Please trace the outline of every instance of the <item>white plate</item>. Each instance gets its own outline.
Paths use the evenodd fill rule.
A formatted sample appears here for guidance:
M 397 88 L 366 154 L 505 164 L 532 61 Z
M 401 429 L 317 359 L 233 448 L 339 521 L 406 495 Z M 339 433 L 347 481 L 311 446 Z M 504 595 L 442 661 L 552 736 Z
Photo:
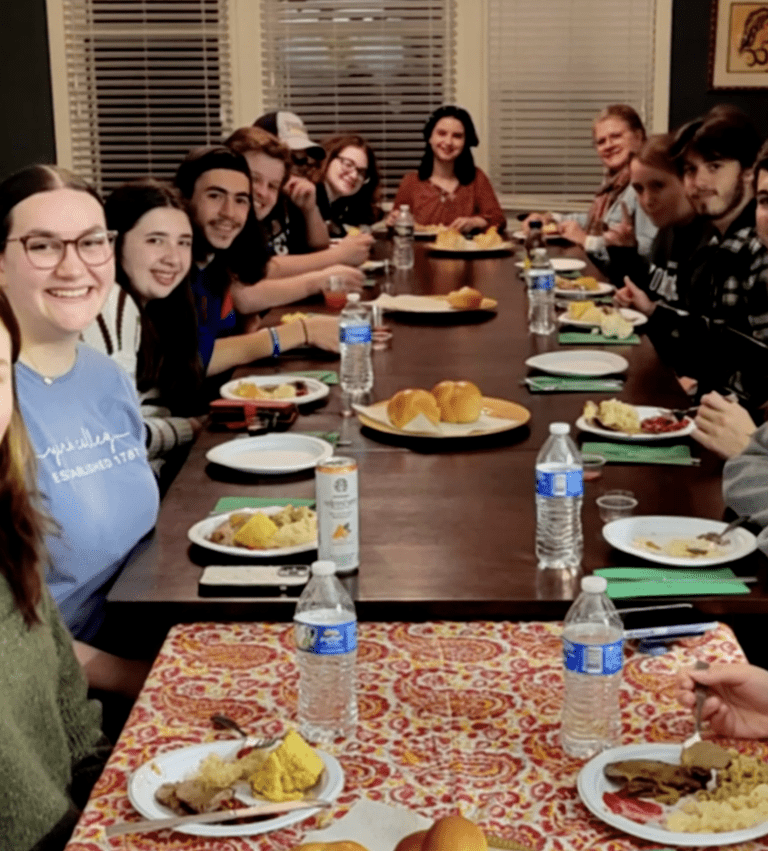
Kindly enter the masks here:
M 560 288 L 556 286 L 553 293 L 558 297 L 565 298 L 572 298 L 576 299 L 587 300 L 591 297 L 598 297 L 607 295 L 614 291 L 615 287 L 611 284 L 606 282 L 598 282 L 599 286 L 596 290 L 577 290 Z
M 497 252 L 506 252 L 513 249 L 513 243 L 509 241 L 505 241 L 493 246 L 487 247 L 482 247 L 469 238 L 463 247 L 444 247 L 435 244 L 428 246 L 428 250 L 433 253 L 462 254 L 487 254 Z
M 286 556 L 311 551 L 317 549 L 317 540 L 291 547 L 287 547 L 267 549 L 251 549 L 243 547 L 222 545 L 209 540 L 208 536 L 234 513 L 254 513 L 259 512 L 269 516 L 282 510 L 285 506 L 268 506 L 261 508 L 245 508 L 210 516 L 194 524 L 188 531 L 188 539 L 193 543 L 213 551 L 241 558 L 257 558 L 281 556 Z
M 692 433 L 695 428 L 695 424 L 692 418 L 688 418 L 688 423 L 682 428 L 673 432 L 654 434 L 649 433 L 629 434 L 601 427 L 589 422 L 582 416 L 576 420 L 576 426 L 583 431 L 620 441 L 639 442 L 652 442 L 662 440 L 668 440 L 686 436 Z M 635 406 L 641 421 L 650 417 L 669 416 L 669 409 L 647 406 Z
M 142 765 L 131 775 L 128 785 L 128 797 L 135 809 L 148 819 L 168 818 L 176 814 L 155 800 L 155 792 L 163 783 L 177 782 L 193 775 L 204 758 L 210 754 L 215 753 L 226 759 L 235 757 L 243 744 L 238 740 L 230 741 L 219 741 L 183 747 L 159 754 Z M 319 807 L 289 812 L 246 824 L 192 824 L 175 828 L 177 831 L 197 836 L 228 837 L 256 835 L 283 828 L 306 819 L 319 812 Z M 324 770 L 319 781 L 313 789 L 307 792 L 307 796 L 330 800 L 335 799 L 344 787 L 343 771 L 339 763 L 333 756 L 319 750 L 317 752 L 324 764 Z M 268 802 L 241 792 L 238 786 L 238 797 L 246 807 Z
M 446 296 L 422 296 L 406 294 L 394 296 L 387 294 L 382 294 L 375 301 L 386 312 L 437 314 L 453 314 L 472 313 L 476 311 L 495 311 L 498 306 L 497 300 L 490 298 L 484 298 L 479 307 L 471 310 L 454 309 L 449 303 Z
M 549 258 L 556 273 L 559 272 L 580 271 L 586 267 L 586 262 L 577 258 L 559 257 Z M 520 269 L 525 269 L 526 265 L 523 261 L 516 261 L 515 265 Z
M 553 375 L 572 376 L 602 376 L 622 372 L 628 369 L 628 361 L 622 356 L 609 352 L 598 350 L 583 350 L 578 349 L 548 352 L 528 358 L 525 362 L 527 366 Z
M 602 530 L 603 536 L 610 545 L 626 553 L 654 562 L 672 566 L 705 568 L 714 565 L 727 563 L 741 558 L 753 552 L 757 547 L 756 538 L 752 533 L 739 526 L 728 534 L 730 542 L 724 555 L 716 558 L 684 558 L 654 553 L 634 545 L 634 541 L 640 538 L 656 539 L 661 546 L 673 538 L 694 538 L 700 534 L 708 532 L 722 533 L 727 524 L 723 522 L 706 518 L 646 515 L 624 518 L 607 523 Z
M 638 311 L 626 308 L 619 308 L 620 315 L 635 327 L 645 324 L 648 320 L 646 316 Z M 599 327 L 598 323 L 592 322 L 586 322 L 582 320 L 569 318 L 568 313 L 566 312 L 558 315 L 558 322 L 562 325 L 566 325 L 585 328 Z
M 318 462 L 327 460 L 333 453 L 333 446 L 325 440 L 309 435 L 291 433 L 275 434 L 234 439 L 218 445 L 207 452 L 205 457 L 211 462 L 236 470 L 249 473 L 272 475 L 288 474 L 314 468 Z
M 299 381 L 304 382 L 307 388 L 307 394 L 290 398 L 283 400 L 302 405 L 317 401 L 328 396 L 330 389 L 328 385 L 314 378 L 287 373 L 264 376 L 260 375 L 245 376 L 225 383 L 219 391 L 222 398 L 238 401 L 247 401 L 248 397 L 238 396 L 234 391 L 241 383 L 251 383 L 260 386 L 276 387 L 281 384 Z
M 618 747 L 604 751 L 588 762 L 580 771 L 577 781 L 578 793 L 585 806 L 599 819 L 625 833 L 665 846 L 680 846 L 691 847 L 720 846 L 749 841 L 768 834 L 768 821 L 747 829 L 718 833 L 682 833 L 670 831 L 661 826 L 639 823 L 612 812 L 603 802 L 603 792 L 614 792 L 620 787 L 608 780 L 603 773 L 604 766 L 611 762 L 632 759 L 660 760 L 679 765 L 681 746 L 673 744 L 639 744 Z

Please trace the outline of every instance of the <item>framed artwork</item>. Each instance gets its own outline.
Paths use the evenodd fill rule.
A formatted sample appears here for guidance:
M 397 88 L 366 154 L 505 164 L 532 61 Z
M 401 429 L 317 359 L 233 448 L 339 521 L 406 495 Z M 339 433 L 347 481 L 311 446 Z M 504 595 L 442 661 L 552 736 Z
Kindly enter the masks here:
M 768 2 L 744 2 L 740 0 L 713 0 L 709 64 L 711 89 L 757 89 L 768 88 Z

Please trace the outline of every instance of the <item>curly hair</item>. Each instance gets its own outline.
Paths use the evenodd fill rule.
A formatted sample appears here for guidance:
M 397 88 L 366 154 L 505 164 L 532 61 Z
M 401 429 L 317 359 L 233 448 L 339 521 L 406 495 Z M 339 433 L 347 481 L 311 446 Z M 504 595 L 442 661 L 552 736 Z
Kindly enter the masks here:
M 289 176 L 292 163 L 291 150 L 275 136 L 262 128 L 255 126 L 237 128 L 223 143 L 237 153 L 243 155 L 248 152 L 264 153 L 268 157 L 283 162 L 285 169 L 281 187 L 286 182 Z

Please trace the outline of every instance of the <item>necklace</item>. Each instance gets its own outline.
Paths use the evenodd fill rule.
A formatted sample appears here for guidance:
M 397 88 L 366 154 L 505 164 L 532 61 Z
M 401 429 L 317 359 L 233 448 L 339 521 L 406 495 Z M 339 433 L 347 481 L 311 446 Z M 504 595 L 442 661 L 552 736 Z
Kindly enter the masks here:
M 43 382 L 47 386 L 51 386 L 55 380 L 69 370 L 66 370 L 58 375 L 53 376 L 45 374 L 40 368 L 35 361 L 28 350 L 24 350 L 20 355 L 20 360 L 26 365 L 39 375 Z

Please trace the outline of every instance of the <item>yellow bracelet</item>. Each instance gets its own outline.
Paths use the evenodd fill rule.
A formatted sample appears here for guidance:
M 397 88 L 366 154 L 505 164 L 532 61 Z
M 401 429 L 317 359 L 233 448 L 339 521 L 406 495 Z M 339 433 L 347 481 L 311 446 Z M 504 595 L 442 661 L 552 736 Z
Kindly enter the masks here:
M 305 320 L 302 318 L 298 320 L 302 326 L 304 334 L 304 341 L 305 345 L 309 345 L 309 338 L 308 331 Z

